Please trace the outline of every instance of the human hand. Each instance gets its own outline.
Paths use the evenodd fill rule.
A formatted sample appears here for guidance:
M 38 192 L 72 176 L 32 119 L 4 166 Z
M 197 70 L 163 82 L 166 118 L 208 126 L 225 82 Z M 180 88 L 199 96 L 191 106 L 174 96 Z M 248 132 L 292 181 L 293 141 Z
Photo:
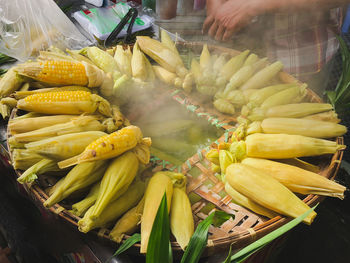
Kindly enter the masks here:
M 203 24 L 202 31 L 203 29 L 203 33 L 206 33 L 213 23 L 214 23 L 215 19 L 215 15 L 218 10 L 227 0 L 206 0 L 206 12 L 207 16 Z
M 206 21 L 209 20 L 209 16 L 204 22 L 203 29 L 208 29 L 208 34 L 212 37 L 219 41 L 226 41 L 230 39 L 234 33 L 238 31 L 242 28 L 249 24 L 254 17 L 264 12 L 266 8 L 264 0 L 228 0 L 219 7 L 215 13 L 214 21 L 210 23 Z

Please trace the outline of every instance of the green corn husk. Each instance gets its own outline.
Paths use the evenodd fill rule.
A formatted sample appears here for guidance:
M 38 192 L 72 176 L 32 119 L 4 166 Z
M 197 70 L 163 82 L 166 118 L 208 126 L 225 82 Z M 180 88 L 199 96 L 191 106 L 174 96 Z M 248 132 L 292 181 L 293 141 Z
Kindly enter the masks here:
M 241 87 L 242 90 L 249 89 L 256 89 L 261 88 L 268 84 L 271 79 L 277 75 L 277 73 L 281 71 L 283 67 L 283 64 L 279 61 L 276 62 L 262 69 L 256 73 L 243 85 Z
M 88 209 L 93 205 L 97 199 L 100 186 L 100 182 L 98 183 L 96 183 L 90 190 L 87 196 L 82 200 L 72 205 L 72 208 L 71 213 L 72 213 L 77 216 L 83 216 Z
M 19 89 L 23 82 L 23 80 L 17 75 L 15 66 L 14 68 L 13 66 L 12 68 L 8 70 L 2 78 L 0 78 L 0 98 L 6 97 L 15 91 Z
M 26 118 L 15 118 L 9 121 L 8 127 L 11 134 L 14 135 L 14 134 L 27 132 L 39 129 L 57 124 L 64 123 L 66 123 L 79 116 L 77 115 L 53 115 L 51 116 L 30 117 Z
M 249 104 L 252 106 L 256 107 L 261 105 L 266 99 L 275 94 L 283 90 L 297 86 L 298 85 L 293 83 L 291 84 L 281 84 L 270 86 L 260 89 L 249 97 Z
M 117 222 L 111 231 L 109 235 L 110 238 L 114 241 L 118 243 L 120 243 L 122 240 L 125 234 L 130 235 L 134 233 L 138 228 L 139 223 L 140 225 L 145 200 L 143 197 L 140 202 L 121 217 Z
M 264 159 L 252 158 L 247 158 L 242 161 L 243 164 L 251 166 L 256 168 L 262 171 L 271 176 L 281 183 L 289 189 L 294 192 L 306 195 L 310 194 L 314 194 L 326 196 L 336 197 L 342 199 L 344 198 L 344 192 L 347 188 L 322 176 L 318 174 L 308 171 L 302 169 L 294 166 L 273 161 Z
M 266 208 L 287 216 L 295 218 L 309 210 L 310 208 L 287 188 L 275 179 L 267 174 L 255 168 L 240 163 L 236 163 L 231 165 L 227 168 L 226 177 L 227 182 L 236 190 L 243 195 L 262 206 Z M 314 212 L 304 219 L 305 224 L 311 224 L 317 213 Z
M 29 150 L 47 158 L 59 161 L 67 159 L 72 157 L 78 155 L 83 152 L 88 145 L 95 140 L 107 134 L 100 131 L 89 131 L 87 132 L 83 132 L 63 135 L 50 138 L 38 141 L 25 144 L 25 147 Z
M 12 153 L 12 164 L 15 170 L 26 170 L 44 158 L 34 152 L 30 151 L 26 149 L 14 149 Z
M 106 127 L 99 122 L 95 117 L 91 116 L 80 116 L 66 123 L 61 123 L 46 127 L 36 130 L 24 133 L 19 134 L 15 134 L 12 138 L 17 142 L 21 143 L 25 143 L 42 140 L 56 136 L 81 132 L 90 131 L 105 131 Z
M 219 155 L 220 169 L 222 174 L 225 174 L 226 172 L 226 168 L 231 164 L 235 162 L 233 155 L 229 151 L 225 150 L 219 150 Z
M 91 220 L 91 214 L 95 207 L 95 205 L 89 208 L 82 219 L 78 223 L 79 231 L 86 233 L 93 229 L 100 227 L 104 227 L 111 223 L 137 204 L 142 198 L 144 194 L 146 186 L 144 182 L 136 178 L 132 184 L 128 187 L 120 197 L 108 204 L 104 210 L 101 215 L 94 220 Z
M 43 159 L 38 162 L 26 170 L 21 176 L 17 178 L 17 181 L 22 184 L 25 183 L 32 183 L 38 178 L 37 176 L 44 173 L 52 171 L 60 171 L 60 170 L 57 165 L 57 162 L 54 161 L 49 159 Z
M 89 214 L 92 221 L 97 220 L 109 203 L 121 196 L 127 189 L 131 183 L 134 179 L 138 171 L 139 163 L 138 159 L 134 153 L 129 151 L 116 158 L 111 162 L 106 171 L 101 181 L 101 184 L 97 200 L 92 210 Z
M 217 165 L 220 165 L 219 156 L 219 150 L 215 149 L 212 149 L 208 151 L 205 156 L 209 161 Z
M 3 119 L 5 120 L 9 118 L 11 114 L 12 109 L 13 108 L 9 106 L 4 104 L 0 103 L 0 113 Z
M 225 183 L 225 191 L 229 194 L 232 199 L 233 202 L 239 205 L 249 209 L 254 212 L 261 215 L 265 216 L 269 218 L 273 218 L 279 215 L 273 211 L 266 208 L 262 206 L 236 191 L 229 183 Z
M 89 162 L 82 163 L 75 166 L 64 178 L 62 183 L 44 203 L 44 206 L 48 208 L 52 206 L 71 195 L 73 193 L 94 183 L 99 180 L 103 176 L 104 172 L 107 167 L 107 163 L 104 159 L 99 161 Z
M 303 84 L 302 86 L 293 87 L 285 90 L 283 90 L 269 97 L 262 103 L 260 107 L 265 110 L 275 106 L 293 103 L 294 102 L 299 102 L 305 96 L 307 92 L 306 89 L 307 85 Z
M 266 112 L 266 117 L 275 117 L 296 118 L 304 117 L 306 116 L 318 113 L 325 112 L 332 110 L 333 108 L 331 104 L 323 103 L 300 103 L 296 104 L 290 104 L 280 105 L 269 108 Z

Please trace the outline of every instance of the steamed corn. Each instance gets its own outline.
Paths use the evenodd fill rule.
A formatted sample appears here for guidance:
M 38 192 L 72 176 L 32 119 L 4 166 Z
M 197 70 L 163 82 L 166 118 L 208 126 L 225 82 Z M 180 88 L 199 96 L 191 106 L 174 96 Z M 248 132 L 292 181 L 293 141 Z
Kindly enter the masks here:
M 57 162 L 54 161 L 49 159 L 43 159 L 38 162 L 29 168 L 17 178 L 17 181 L 22 184 L 25 183 L 31 183 L 35 181 L 38 177 L 36 176 L 51 171 L 58 171 L 60 170 L 57 165 Z
M 271 176 L 281 183 L 293 192 L 307 195 L 309 194 L 313 194 L 336 197 L 343 199 L 344 195 L 345 187 L 320 175 L 294 166 L 273 161 L 264 159 L 252 158 L 247 158 L 242 161 L 243 164 L 255 167 L 260 170 Z
M 87 53 L 86 54 L 91 61 L 106 73 L 110 72 L 119 71 L 118 64 L 117 62 L 111 55 L 97 47 L 88 47 L 83 50 L 83 53 Z
M 288 104 L 271 107 L 266 111 L 266 117 L 276 117 L 297 118 L 304 117 L 310 115 L 319 113 L 332 110 L 333 108 L 331 104 L 323 103 L 300 103 L 296 104 Z
M 30 151 L 26 149 L 13 149 L 12 156 L 12 164 L 15 170 L 26 170 L 30 167 L 38 162 L 44 158 L 32 151 Z
M 22 91 L 22 90 L 15 92 L 14 96 L 17 100 L 22 99 L 30 95 L 41 93 L 49 92 L 68 91 L 77 91 L 81 90 L 82 91 L 91 92 L 91 90 L 89 88 L 80 86 L 62 86 L 64 87 L 48 88 L 43 88 L 34 90 L 30 90 Z
M 226 179 L 229 184 L 240 193 L 253 201 L 266 208 L 287 216 L 295 218 L 303 214 L 310 209 L 307 205 L 296 196 L 287 188 L 271 176 L 255 168 L 242 164 L 236 163 L 229 166 L 226 173 Z M 304 219 L 304 223 L 311 224 L 317 213 L 312 212 Z
M 18 75 L 17 77 L 16 69 L 17 68 L 13 67 L 12 68 L 8 70 L 2 78 L 0 78 L 0 98 L 6 97 L 15 91 L 19 89 L 23 81 Z
M 295 87 L 298 85 L 293 83 L 291 84 L 282 84 L 274 85 L 266 87 L 260 89 L 249 97 L 249 105 L 252 106 L 259 106 L 268 98 L 276 93 L 289 88 Z
M 97 199 L 100 186 L 100 183 L 96 183 L 90 190 L 87 196 L 82 200 L 72 205 L 72 209 L 71 211 L 74 215 L 78 216 L 82 216 L 96 201 Z

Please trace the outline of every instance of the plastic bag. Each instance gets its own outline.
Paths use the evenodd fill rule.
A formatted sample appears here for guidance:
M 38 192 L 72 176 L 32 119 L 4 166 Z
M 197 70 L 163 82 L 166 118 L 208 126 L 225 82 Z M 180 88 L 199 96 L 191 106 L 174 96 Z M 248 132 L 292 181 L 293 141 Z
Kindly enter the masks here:
M 24 61 L 37 54 L 39 50 L 45 49 L 52 45 L 64 50 L 67 48 L 72 49 L 79 49 L 91 45 L 94 41 L 83 36 L 66 15 L 60 9 L 53 0 L 0 0 L 0 52 L 19 60 Z

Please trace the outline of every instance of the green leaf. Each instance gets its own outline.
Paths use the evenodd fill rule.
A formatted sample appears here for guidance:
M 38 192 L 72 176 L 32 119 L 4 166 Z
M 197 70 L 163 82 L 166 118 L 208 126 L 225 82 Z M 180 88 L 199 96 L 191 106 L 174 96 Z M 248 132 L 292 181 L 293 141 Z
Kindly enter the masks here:
M 136 243 L 140 242 L 141 240 L 141 235 L 139 233 L 135 233 L 135 234 L 127 239 L 119 248 L 113 255 L 113 256 L 106 261 L 106 263 L 107 263 L 114 257 L 119 255 L 128 249 Z
M 336 101 L 336 92 L 334 91 L 326 91 L 325 93 L 328 98 L 329 102 L 331 103 L 333 107 L 335 107 Z
M 231 263 L 238 263 L 242 262 L 248 258 L 251 255 L 262 248 L 266 245 L 272 241 L 285 233 L 303 221 L 303 219 L 307 217 L 317 206 L 317 204 L 315 207 L 311 208 L 302 215 L 294 219 L 288 223 L 270 233 L 251 244 L 241 250 L 231 257 Z
M 151 263 L 160 262 L 164 263 L 169 262 L 169 252 L 170 232 L 170 228 L 168 211 L 167 204 L 166 192 L 165 191 L 157 212 L 152 228 L 148 243 L 146 258 L 146 263 Z
M 229 263 L 232 261 L 230 260 L 233 252 L 232 249 L 232 245 L 231 243 L 228 255 L 223 263 Z
M 199 260 L 201 255 L 207 244 L 209 227 L 215 220 L 216 226 L 220 225 L 231 217 L 234 217 L 234 215 L 230 215 L 223 211 L 217 210 L 209 215 L 206 219 L 199 223 L 194 233 L 191 238 L 182 258 L 180 263 L 197 263 Z

